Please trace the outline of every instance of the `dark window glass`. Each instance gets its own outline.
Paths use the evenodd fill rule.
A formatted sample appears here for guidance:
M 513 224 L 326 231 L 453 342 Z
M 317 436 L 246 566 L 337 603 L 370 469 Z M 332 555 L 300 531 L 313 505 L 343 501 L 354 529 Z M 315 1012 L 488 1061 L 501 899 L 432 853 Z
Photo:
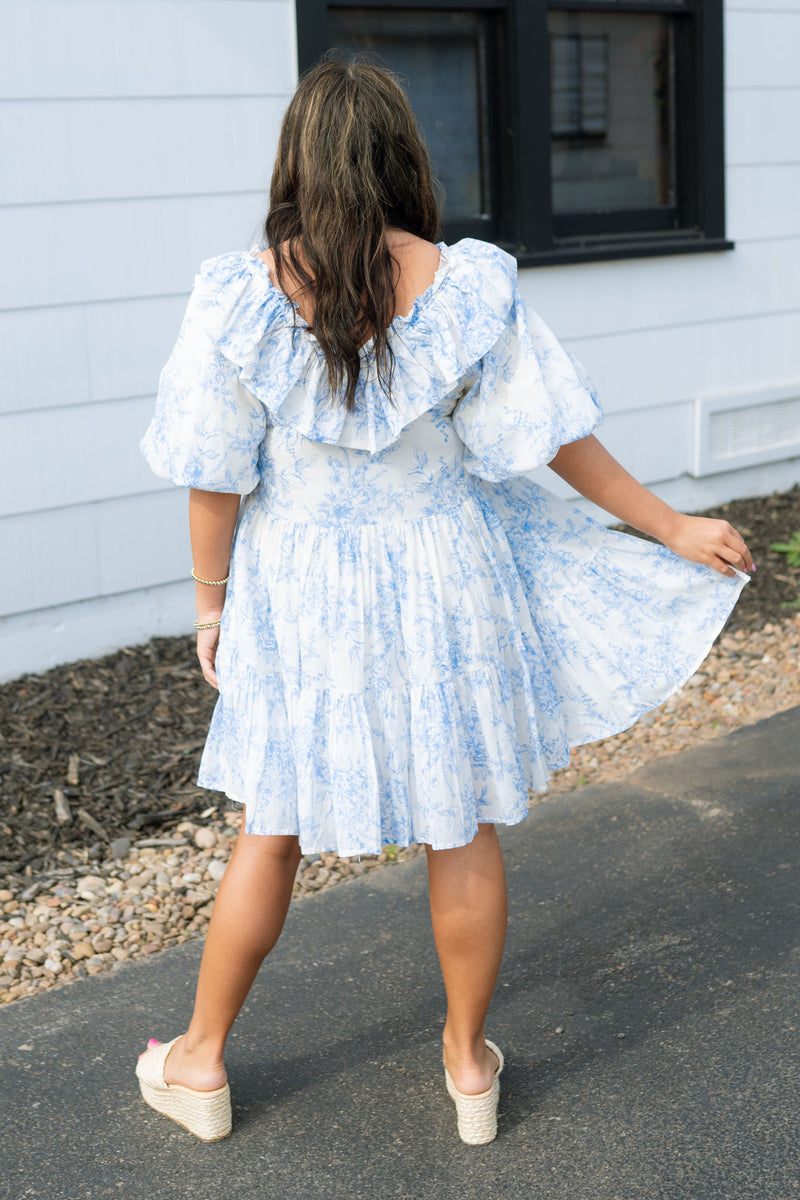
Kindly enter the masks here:
M 671 207 L 675 204 L 674 133 L 674 59 L 671 18 L 659 14 L 594 12 L 548 11 L 550 53 L 552 205 L 554 214 Z
M 571 33 L 550 35 L 551 56 L 552 104 L 551 130 L 553 139 L 606 138 L 608 133 L 608 37 L 604 35 Z
M 487 104 L 487 32 L 485 15 L 478 12 L 440 12 L 420 10 L 383 11 L 372 8 L 335 8 L 329 13 L 329 33 L 332 46 L 372 52 L 378 61 L 400 74 L 431 152 L 435 172 L 445 191 L 444 216 L 448 221 L 489 220 L 491 213 L 491 174 Z

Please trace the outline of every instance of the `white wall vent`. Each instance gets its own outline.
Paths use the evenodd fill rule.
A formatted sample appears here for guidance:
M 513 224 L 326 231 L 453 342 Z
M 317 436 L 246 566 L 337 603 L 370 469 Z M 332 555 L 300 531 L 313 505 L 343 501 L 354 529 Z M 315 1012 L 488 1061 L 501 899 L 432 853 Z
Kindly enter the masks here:
M 695 431 L 691 474 L 699 477 L 744 467 L 789 459 L 800 455 L 800 383 L 788 386 L 755 392 L 696 397 L 695 406 Z

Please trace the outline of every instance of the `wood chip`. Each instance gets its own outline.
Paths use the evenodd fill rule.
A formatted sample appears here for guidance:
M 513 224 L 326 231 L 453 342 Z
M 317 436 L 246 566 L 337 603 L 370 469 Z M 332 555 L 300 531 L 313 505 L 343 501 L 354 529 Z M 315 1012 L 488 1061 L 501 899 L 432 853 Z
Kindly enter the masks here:
M 109 841 L 109 836 L 104 828 L 92 815 L 82 808 L 77 808 L 77 815 L 82 823 L 105 841 Z
M 64 825 L 71 823 L 72 819 L 72 813 L 65 793 L 57 787 L 54 791 L 53 796 L 55 807 L 56 819 L 59 824 Z
M 75 787 L 79 785 L 79 755 L 74 753 L 69 756 L 66 778 L 68 784 Z

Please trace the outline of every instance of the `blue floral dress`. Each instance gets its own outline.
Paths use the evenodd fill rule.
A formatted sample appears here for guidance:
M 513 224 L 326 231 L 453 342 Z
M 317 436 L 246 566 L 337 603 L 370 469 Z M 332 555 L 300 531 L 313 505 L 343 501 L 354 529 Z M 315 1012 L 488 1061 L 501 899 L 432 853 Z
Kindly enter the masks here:
M 685 561 L 664 547 L 605 528 L 526 476 L 553 458 L 561 445 L 588 435 L 603 419 L 594 388 L 579 363 L 519 297 L 515 259 L 491 244 L 469 239 L 445 245 L 433 283 L 389 329 L 396 363 L 391 402 L 378 384 L 371 342 L 364 347 L 355 414 L 330 401 L 321 350 L 255 250 L 229 253 L 202 263 L 175 348 L 161 374 L 156 410 L 140 446 L 154 472 L 180 486 L 243 494 L 217 651 L 218 694 L 197 781 L 246 806 L 246 831 L 259 834 L 298 834 L 303 852 L 377 853 L 385 843 L 426 842 L 439 849 L 467 844 L 482 821 L 512 824 L 526 817 L 529 789 L 545 791 L 551 771 L 568 765 L 570 748 L 623 730 L 682 686 L 703 660 L 746 582 Z

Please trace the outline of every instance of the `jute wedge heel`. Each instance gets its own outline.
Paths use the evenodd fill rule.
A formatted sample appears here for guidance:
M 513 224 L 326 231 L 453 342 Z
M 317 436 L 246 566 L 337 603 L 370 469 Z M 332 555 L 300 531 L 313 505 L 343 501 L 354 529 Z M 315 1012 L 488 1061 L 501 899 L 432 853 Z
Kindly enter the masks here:
M 499 1077 L 504 1065 L 504 1057 L 499 1048 L 488 1039 L 484 1039 L 486 1045 L 498 1059 L 498 1065 L 490 1088 L 481 1093 L 472 1095 L 459 1092 L 445 1066 L 445 1076 L 448 1093 L 455 1102 L 457 1110 L 459 1135 L 465 1144 L 476 1145 L 488 1144 L 495 1139 L 497 1131 L 497 1110 L 500 1092 Z
M 214 1091 L 199 1091 L 180 1085 L 170 1085 L 164 1080 L 164 1069 L 167 1056 L 176 1039 L 156 1045 L 146 1051 L 138 1060 L 136 1071 L 142 1096 L 146 1103 L 156 1111 L 170 1118 L 201 1140 L 208 1142 L 222 1140 L 231 1133 L 232 1123 L 230 1089 L 228 1084 Z

